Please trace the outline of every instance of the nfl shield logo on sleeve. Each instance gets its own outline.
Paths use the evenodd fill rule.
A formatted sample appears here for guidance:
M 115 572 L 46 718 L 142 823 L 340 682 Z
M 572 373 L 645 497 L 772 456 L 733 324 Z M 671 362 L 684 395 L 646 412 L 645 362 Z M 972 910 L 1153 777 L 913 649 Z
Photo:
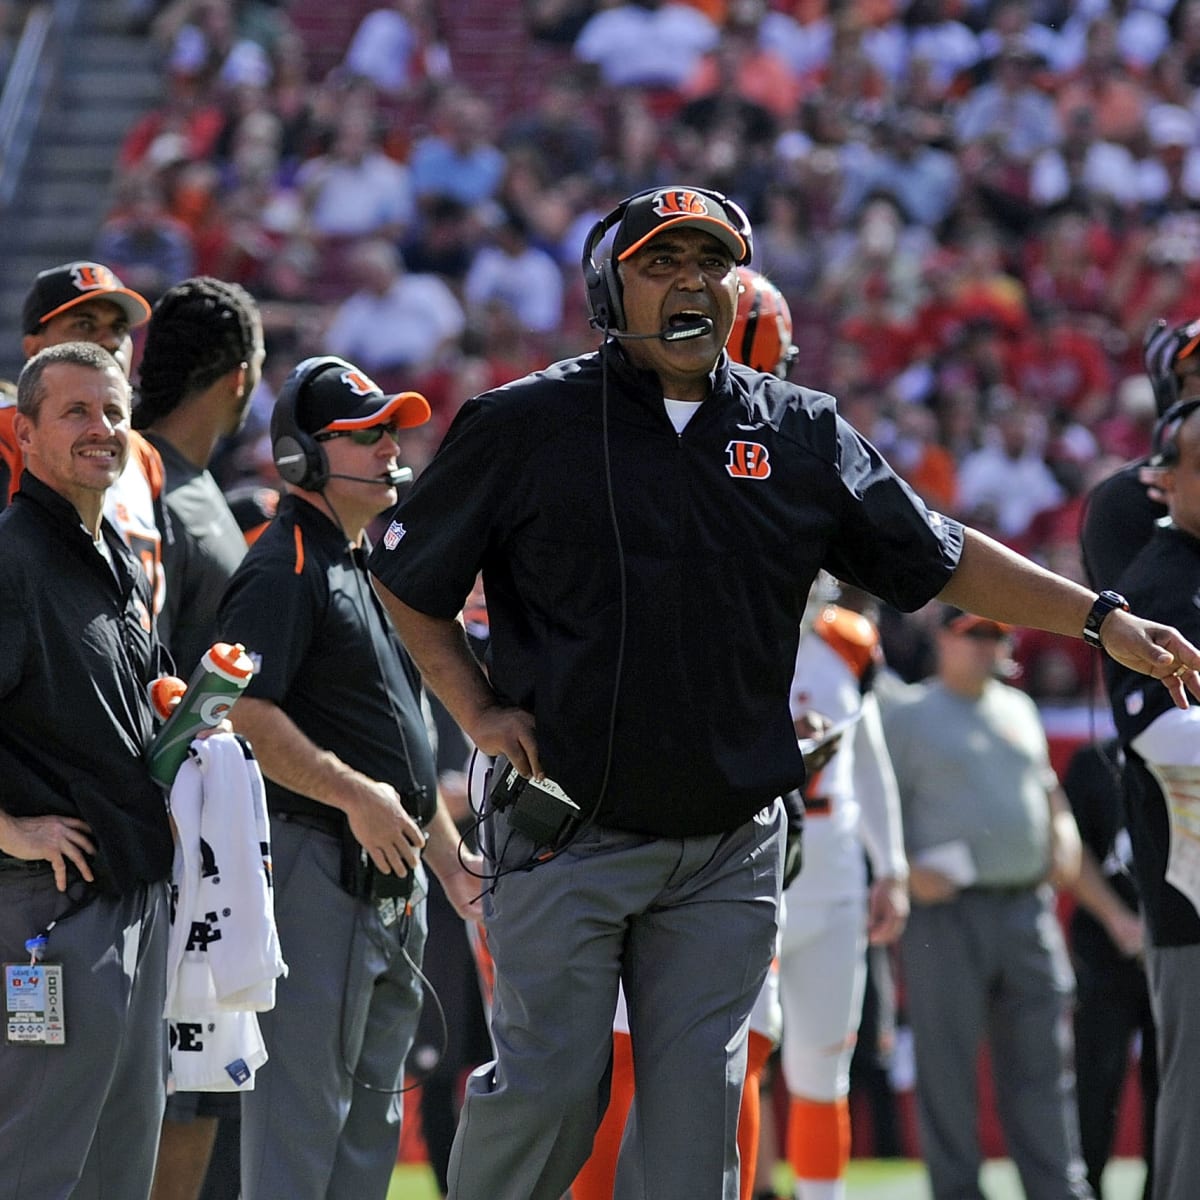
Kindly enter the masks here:
M 406 535 L 406 530 L 404 526 L 401 522 L 393 520 L 389 525 L 383 537 L 383 542 L 386 549 L 390 551 L 395 549 L 399 542 Z

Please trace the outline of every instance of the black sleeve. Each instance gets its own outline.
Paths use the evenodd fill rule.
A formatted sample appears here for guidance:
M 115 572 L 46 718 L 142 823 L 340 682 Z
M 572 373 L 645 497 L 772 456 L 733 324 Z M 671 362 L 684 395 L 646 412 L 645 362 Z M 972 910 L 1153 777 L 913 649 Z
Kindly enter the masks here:
M 1089 585 L 1098 591 L 1113 587 L 1131 561 L 1150 538 L 1157 520 L 1165 514 L 1165 507 L 1151 500 L 1138 478 L 1138 472 L 1143 462 L 1128 465 L 1096 485 L 1088 496 L 1080 536 L 1083 563 Z

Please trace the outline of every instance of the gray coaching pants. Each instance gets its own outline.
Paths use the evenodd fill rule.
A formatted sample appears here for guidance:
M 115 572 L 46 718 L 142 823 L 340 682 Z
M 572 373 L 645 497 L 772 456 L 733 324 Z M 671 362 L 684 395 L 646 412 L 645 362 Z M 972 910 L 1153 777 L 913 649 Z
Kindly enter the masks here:
M 497 966 L 492 1027 L 496 1058 L 471 1076 L 449 1166 L 450 1200 L 559 1200 L 586 1159 L 607 1103 L 618 980 L 624 978 L 635 1063 L 637 1120 L 627 1129 L 616 1193 L 618 1200 L 736 1200 L 738 1192 L 737 1126 L 744 1073 L 748 1018 L 774 952 L 783 846 L 781 805 L 777 803 L 729 834 L 682 839 L 658 839 L 590 827 L 562 854 L 529 870 L 504 874 L 487 900 L 488 944 Z M 529 862 L 534 848 L 496 815 L 491 833 L 503 867 Z
M 419 870 L 416 894 L 422 897 L 405 926 L 384 924 L 375 906 L 347 894 L 340 886 L 340 850 L 337 838 L 294 822 L 272 822 L 276 922 L 288 976 L 277 982 L 275 1008 L 258 1016 L 269 1059 L 256 1075 L 254 1091 L 242 1093 L 241 1171 L 243 1200 L 385 1200 L 396 1159 L 402 1111 L 403 1066 L 421 1013 L 422 987 L 413 967 L 422 961 L 426 933 L 425 874 Z
M 5 1200 L 141 1200 L 150 1193 L 165 1097 L 167 1042 L 163 1013 L 169 914 L 166 883 L 138 886 L 122 897 L 98 896 L 50 932 L 45 960 L 63 965 L 66 1044 L 61 1046 L 7 1045 L 0 1033 L 0 1196 Z M 48 863 L 45 870 L 10 869 L 0 874 L 0 959 L 6 963 L 29 963 L 23 943 L 65 910 L 82 892 L 77 883 L 64 895 L 57 891 Z
M 921 1146 L 935 1200 L 982 1200 L 979 1179 L 982 1156 L 979 1142 L 976 1062 L 985 1037 L 990 1045 L 998 1115 L 1027 1200 L 1084 1200 L 1091 1197 L 1080 1152 L 1070 1016 L 1075 982 L 1050 887 L 1013 890 L 965 890 L 947 903 L 913 906 L 901 943 L 908 1013 L 913 1033 Z
M 1200 1185 L 1200 1101 L 1197 1095 L 1196 1065 L 1200 1058 L 1200 1022 L 1196 1017 L 1197 996 L 1200 989 L 1200 945 L 1150 947 L 1147 952 L 1147 967 L 1153 1013 L 1158 1037 L 1160 1083 L 1156 1118 L 1154 1200 L 1194 1200 Z

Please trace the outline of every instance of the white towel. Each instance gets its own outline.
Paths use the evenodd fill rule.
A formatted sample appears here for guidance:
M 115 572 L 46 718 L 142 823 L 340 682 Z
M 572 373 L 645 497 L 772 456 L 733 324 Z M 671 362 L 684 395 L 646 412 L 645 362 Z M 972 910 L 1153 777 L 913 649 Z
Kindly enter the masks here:
M 173 910 L 168 952 L 168 984 L 165 1014 L 170 1026 L 172 1076 L 177 1090 L 198 1091 L 249 1090 L 255 1071 L 267 1058 L 254 1012 L 273 1008 L 275 979 L 286 972 L 274 921 L 268 822 L 261 771 L 244 743 L 231 734 L 216 734 L 195 741 L 173 784 L 170 801 L 177 836 L 173 874 Z

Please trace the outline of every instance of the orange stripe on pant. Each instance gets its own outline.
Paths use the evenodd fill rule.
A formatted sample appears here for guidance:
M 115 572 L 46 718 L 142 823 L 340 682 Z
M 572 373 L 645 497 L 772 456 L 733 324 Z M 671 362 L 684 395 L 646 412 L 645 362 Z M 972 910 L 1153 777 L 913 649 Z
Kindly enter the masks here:
M 845 1174 L 850 1156 L 851 1129 L 848 1098 L 842 1097 L 830 1102 L 821 1102 L 794 1096 L 790 1099 L 787 1138 L 787 1158 L 796 1176 L 801 1179 L 818 1180 L 837 1180 Z
M 612 1200 L 618 1155 L 627 1118 L 634 1094 L 633 1060 L 630 1035 L 623 1032 L 613 1032 L 613 1067 L 609 1106 L 594 1139 L 592 1153 L 572 1185 L 572 1200 Z M 774 1044 L 762 1034 L 751 1031 L 749 1038 L 746 1076 L 739 1118 L 738 1142 L 741 1165 L 740 1200 L 752 1200 L 761 1116 L 759 1092 L 761 1079 Z

